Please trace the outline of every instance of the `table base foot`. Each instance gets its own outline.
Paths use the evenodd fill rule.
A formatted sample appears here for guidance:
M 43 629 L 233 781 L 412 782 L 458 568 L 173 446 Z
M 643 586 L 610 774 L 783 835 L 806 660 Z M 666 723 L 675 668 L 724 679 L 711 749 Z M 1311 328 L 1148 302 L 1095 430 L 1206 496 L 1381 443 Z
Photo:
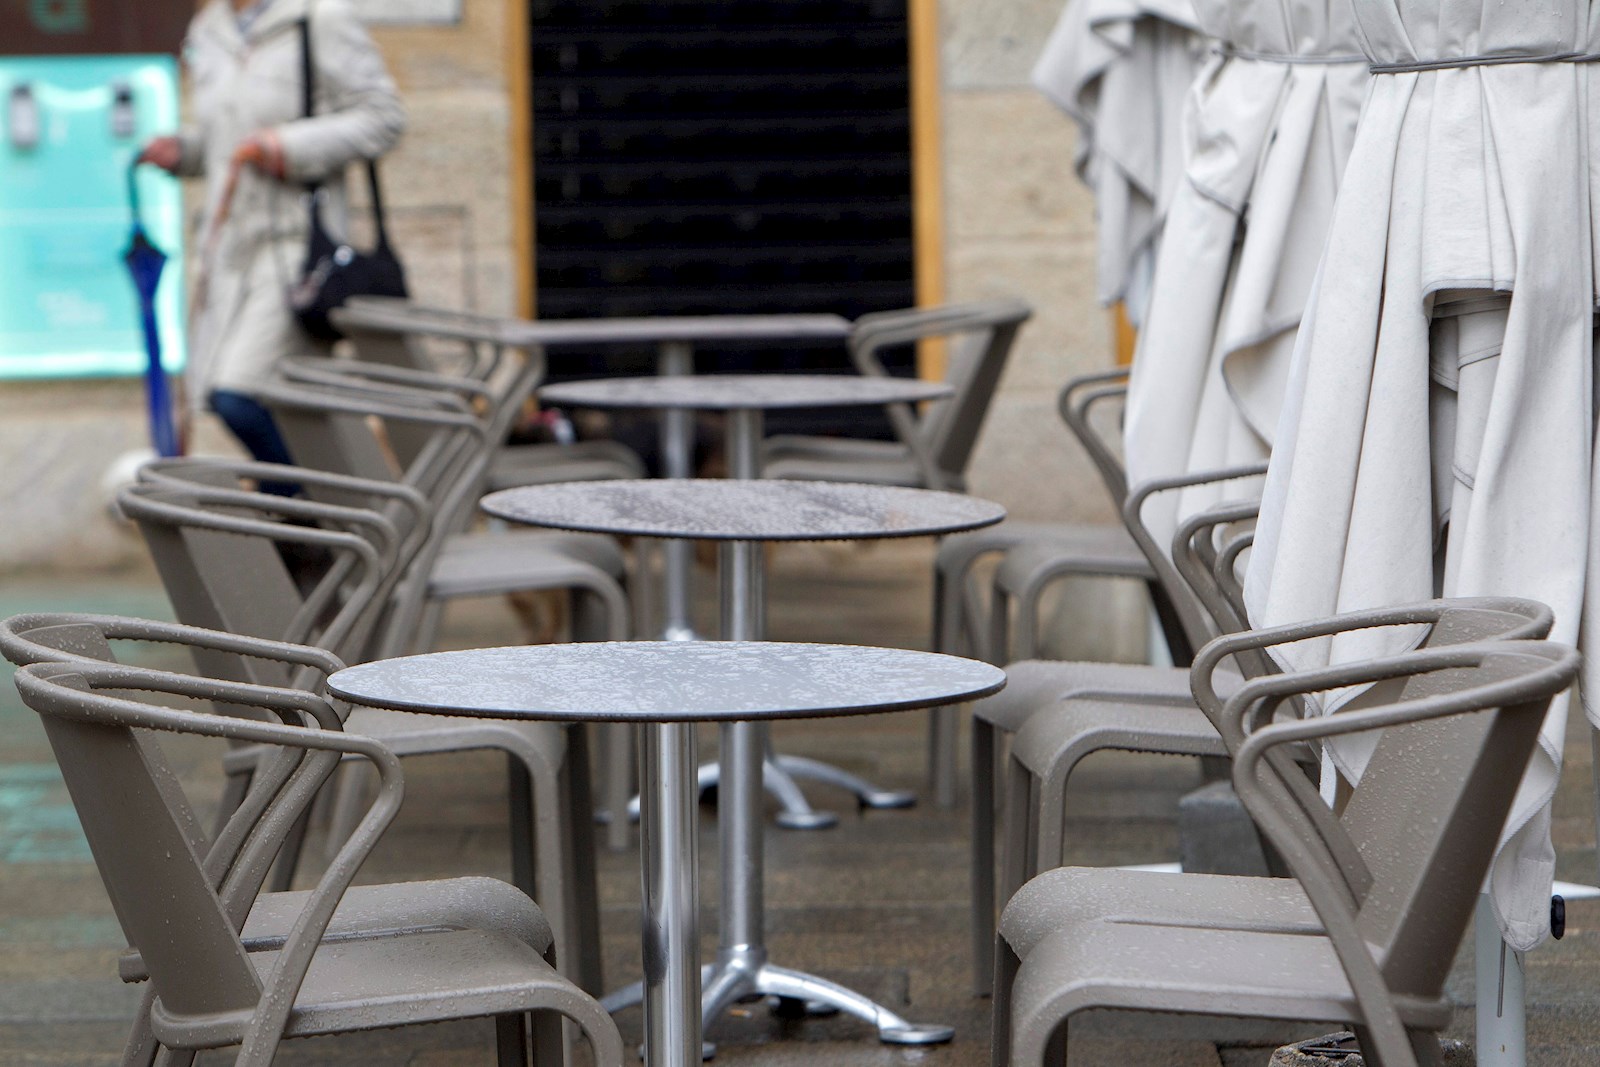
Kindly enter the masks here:
M 886 1044 L 918 1045 L 947 1043 L 954 1038 L 954 1027 L 912 1023 L 850 988 L 809 974 L 767 963 L 753 966 L 745 959 L 736 957 L 730 962 L 702 967 L 702 1020 L 705 1027 L 736 1003 L 775 997 L 774 1013 L 795 1018 L 794 1005 L 803 1005 L 803 1015 L 815 1017 L 846 1013 L 873 1025 L 880 1041 Z M 643 994 L 642 983 L 635 983 L 608 994 L 600 1002 L 612 1014 L 641 1003 Z M 707 1042 L 703 1048 L 706 1060 L 715 1054 L 715 1044 Z
M 799 971 L 767 963 L 752 969 L 741 961 L 722 967 L 707 984 L 703 1001 L 703 1021 L 707 1024 L 734 1003 L 755 998 L 772 997 L 793 1004 L 803 1004 L 805 1013 L 811 1015 L 847 1014 L 871 1024 L 877 1031 L 880 1042 L 891 1044 L 937 1044 L 952 1041 L 955 1031 L 952 1027 L 911 1023 L 863 995 L 836 983 Z
M 816 781 L 852 793 L 862 807 L 876 809 L 899 809 L 915 806 L 917 795 L 911 791 L 882 789 L 864 779 L 825 762 L 805 757 L 779 754 L 776 758 L 779 767 L 794 777 Z

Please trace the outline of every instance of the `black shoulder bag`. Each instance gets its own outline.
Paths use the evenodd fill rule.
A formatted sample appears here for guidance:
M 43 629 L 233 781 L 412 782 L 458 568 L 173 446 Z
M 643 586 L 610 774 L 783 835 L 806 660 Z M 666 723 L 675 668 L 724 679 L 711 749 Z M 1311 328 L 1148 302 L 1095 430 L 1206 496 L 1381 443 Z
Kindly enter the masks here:
M 377 242 L 371 252 L 359 252 L 348 244 L 335 243 L 322 221 L 320 182 L 309 187 L 309 245 L 300 281 L 290 291 L 290 304 L 301 326 L 315 338 L 332 342 L 343 337 L 329 316 L 352 296 L 408 297 L 404 268 L 389 243 L 377 164 L 369 158 L 366 163 Z M 315 79 L 310 18 L 299 19 L 302 47 L 304 115 L 309 118 L 314 114 Z

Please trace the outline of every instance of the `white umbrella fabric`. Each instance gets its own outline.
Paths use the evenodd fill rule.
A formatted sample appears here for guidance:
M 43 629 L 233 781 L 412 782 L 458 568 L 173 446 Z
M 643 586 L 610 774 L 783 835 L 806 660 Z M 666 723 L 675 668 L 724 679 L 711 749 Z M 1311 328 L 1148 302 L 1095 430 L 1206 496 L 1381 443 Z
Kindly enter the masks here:
M 1298 341 L 1247 582 L 1251 621 L 1266 625 L 1433 596 L 1503 594 L 1534 597 L 1553 606 L 1557 641 L 1578 639 L 1591 520 L 1593 254 L 1586 94 L 1591 71 L 1579 64 L 1589 23 L 1588 0 L 1361 0 L 1354 17 L 1374 72 L 1314 293 Z M 1527 950 L 1547 936 L 1553 866 L 1548 807 L 1559 771 L 1566 706 L 1553 707 L 1537 756 L 1522 785 L 1489 882 L 1496 916 L 1507 944 Z M 1297 646 L 1287 658 L 1295 666 L 1351 661 L 1404 648 L 1416 635 L 1394 632 Z M 1359 777 L 1367 752 L 1347 744 L 1333 753 L 1344 774 Z
M 1181 128 L 1183 101 L 1205 55 L 1190 0 L 1069 0 L 1032 73 L 1033 85 L 1074 119 L 1080 129 L 1075 162 L 1078 174 L 1096 193 L 1098 296 L 1102 303 L 1126 302 L 1130 319 L 1140 323 L 1147 298 L 1162 221 L 1182 169 Z
M 1131 482 L 1250 464 L 1267 458 L 1276 429 L 1296 336 L 1331 221 L 1339 184 L 1352 146 L 1369 75 L 1354 27 L 1351 0 L 1194 0 L 1202 29 L 1219 41 L 1215 54 L 1196 80 L 1187 102 L 1185 170 L 1165 223 L 1152 294 L 1133 367 L 1126 427 L 1126 457 Z M 1169 541 L 1179 519 L 1239 493 L 1237 484 L 1153 499 L 1144 514 L 1162 543 Z

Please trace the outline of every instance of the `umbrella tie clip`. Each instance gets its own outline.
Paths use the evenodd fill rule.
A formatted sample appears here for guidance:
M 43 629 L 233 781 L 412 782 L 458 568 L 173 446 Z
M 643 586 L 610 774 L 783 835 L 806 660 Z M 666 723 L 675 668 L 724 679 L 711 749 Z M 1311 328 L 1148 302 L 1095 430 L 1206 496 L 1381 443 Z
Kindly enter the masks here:
M 1222 57 L 1292 65 L 1335 65 L 1353 63 L 1368 63 L 1371 59 L 1364 54 L 1285 54 L 1246 50 L 1224 43 L 1220 43 L 1214 46 L 1214 52 Z
M 1469 56 L 1393 63 L 1374 63 L 1368 69 L 1373 74 L 1391 74 L 1514 64 L 1586 63 L 1600 61 L 1600 53 L 1567 52 L 1546 54 L 1508 54 Z

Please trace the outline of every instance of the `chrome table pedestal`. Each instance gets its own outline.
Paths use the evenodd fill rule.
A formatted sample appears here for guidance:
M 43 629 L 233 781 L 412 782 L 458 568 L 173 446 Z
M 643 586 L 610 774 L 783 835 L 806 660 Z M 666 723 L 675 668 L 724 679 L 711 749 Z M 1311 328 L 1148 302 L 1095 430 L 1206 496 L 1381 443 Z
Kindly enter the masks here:
M 745 480 L 569 483 L 508 490 L 485 497 L 483 508 L 499 518 L 544 527 L 637 536 L 720 540 L 721 604 L 724 636 L 732 642 L 757 641 L 764 630 L 762 543 L 770 541 L 843 540 L 935 535 L 991 525 L 1004 517 L 1001 507 L 972 497 L 923 490 L 828 483 Z M 759 996 L 806 1004 L 813 1011 L 843 1011 L 872 1024 L 883 1042 L 917 1045 L 947 1041 L 954 1035 L 951 1027 L 914 1024 L 849 988 L 771 962 L 764 939 L 762 778 L 768 744 L 766 723 L 753 715 L 749 721 L 725 721 L 720 728 L 722 774 L 719 790 L 720 907 L 720 947 L 705 984 L 701 1018 L 707 1025 L 733 1003 Z M 759 431 L 759 413 L 737 414 L 734 421 L 747 421 L 739 436 L 748 460 Z M 640 1000 L 643 991 L 637 985 L 608 996 L 603 1002 L 613 1012 Z M 662 644 L 666 648 L 695 648 L 694 644 Z
M 663 470 L 668 478 L 686 478 L 690 469 L 693 411 L 722 411 L 727 417 L 726 465 L 730 480 L 758 479 L 765 410 L 852 406 L 863 407 L 935 401 L 951 394 L 949 384 L 897 378 L 875 378 L 850 375 L 711 375 L 692 377 L 692 356 L 686 347 L 663 346 L 658 377 L 619 378 L 557 384 L 540 390 L 541 399 L 556 406 L 662 411 Z M 775 822 L 788 829 L 826 829 L 838 824 L 836 813 L 814 810 L 795 779 L 814 781 L 852 794 L 862 808 L 891 809 L 913 806 L 917 798 L 913 792 L 885 789 L 823 761 L 787 756 L 768 747 L 761 783 L 781 804 Z M 665 640 L 694 637 L 688 625 L 688 568 L 693 547 L 687 539 L 673 539 L 665 543 Z M 721 763 L 701 766 L 698 780 L 702 789 L 720 787 Z M 629 804 L 630 815 L 638 816 L 637 799 Z M 733 633 L 724 624 L 723 637 Z

